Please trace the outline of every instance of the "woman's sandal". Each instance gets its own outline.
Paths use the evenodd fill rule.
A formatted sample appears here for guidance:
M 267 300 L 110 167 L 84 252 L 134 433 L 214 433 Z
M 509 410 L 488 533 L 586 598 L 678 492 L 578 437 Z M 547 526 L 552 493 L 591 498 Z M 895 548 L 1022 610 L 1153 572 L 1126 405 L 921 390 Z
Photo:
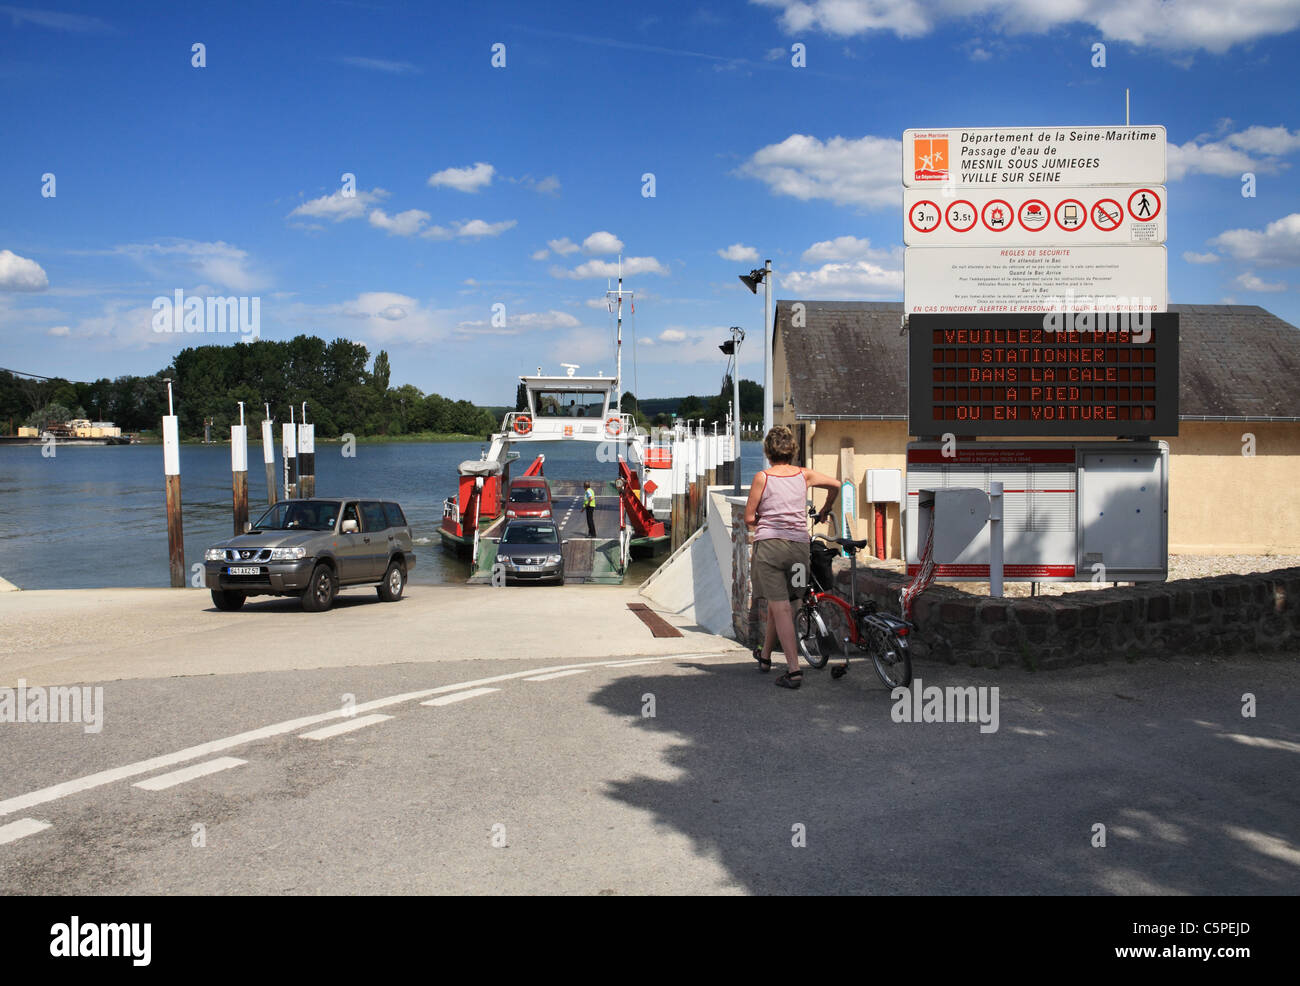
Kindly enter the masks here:
M 752 648 L 752 655 L 758 663 L 760 671 L 766 673 L 770 671 L 771 667 L 771 659 L 764 660 L 762 656 L 762 646 Z
M 775 684 L 778 686 L 791 689 L 796 689 L 800 687 L 803 674 L 802 670 L 792 672 L 788 671 L 775 680 Z

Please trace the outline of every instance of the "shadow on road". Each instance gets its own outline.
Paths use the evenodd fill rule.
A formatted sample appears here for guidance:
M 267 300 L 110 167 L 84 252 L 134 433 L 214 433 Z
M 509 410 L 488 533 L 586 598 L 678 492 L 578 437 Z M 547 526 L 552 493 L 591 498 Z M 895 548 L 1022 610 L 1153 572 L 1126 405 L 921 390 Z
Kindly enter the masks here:
M 654 696 L 655 716 L 638 718 L 631 727 L 664 733 L 674 743 L 665 759 L 679 774 L 673 781 L 638 775 L 609 784 L 606 794 L 691 837 L 700 855 L 719 861 L 742 891 L 755 893 L 1150 894 L 1291 893 L 1300 875 L 1294 778 L 1300 755 L 1299 736 L 1256 744 L 1225 739 L 1225 730 L 1176 707 L 1195 704 L 1204 692 L 1180 669 L 1182 699 L 1161 692 L 1150 701 L 1115 692 L 1131 668 L 1047 677 L 938 667 L 917 670 L 926 685 L 1001 685 L 999 731 L 981 734 L 978 723 L 894 723 L 889 716 L 894 701 L 867 665 L 858 663 L 843 682 L 806 668 L 804 687 L 794 693 L 772 687 L 773 674 L 758 674 L 753 663 L 679 665 L 676 672 L 623 677 L 593 694 L 592 703 L 624 718 Z M 1106 847 L 1093 847 L 1097 823 L 1106 826 Z M 795 847 L 802 826 L 807 846 Z

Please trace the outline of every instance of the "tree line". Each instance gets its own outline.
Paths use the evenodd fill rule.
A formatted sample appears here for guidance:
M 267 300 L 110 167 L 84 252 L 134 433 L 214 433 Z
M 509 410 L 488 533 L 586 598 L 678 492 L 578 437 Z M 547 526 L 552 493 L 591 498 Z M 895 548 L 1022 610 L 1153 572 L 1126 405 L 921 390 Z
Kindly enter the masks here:
M 301 335 L 287 341 L 258 340 L 236 345 L 210 345 L 187 348 L 176 354 L 169 367 L 147 376 L 130 375 L 84 383 L 66 380 L 31 381 L 0 370 L 0 421 L 6 429 L 30 422 L 38 427 L 47 422 L 52 412 L 115 422 L 125 432 L 157 431 L 167 408 L 167 378 L 171 378 L 178 424 L 183 437 L 202 436 L 205 420 L 209 419 L 217 437 L 238 421 L 238 401 L 245 401 L 245 423 L 260 423 L 267 402 L 276 421 L 287 421 L 291 404 L 299 420 L 303 401 L 307 402 L 307 416 L 320 437 L 397 435 L 421 433 L 487 435 L 500 425 L 490 412 L 465 400 L 454 400 L 435 393 L 425 394 L 413 385 L 390 386 L 391 367 L 387 352 L 380 350 L 368 371 L 369 353 L 365 345 L 341 338 L 328 343 L 316 336 Z

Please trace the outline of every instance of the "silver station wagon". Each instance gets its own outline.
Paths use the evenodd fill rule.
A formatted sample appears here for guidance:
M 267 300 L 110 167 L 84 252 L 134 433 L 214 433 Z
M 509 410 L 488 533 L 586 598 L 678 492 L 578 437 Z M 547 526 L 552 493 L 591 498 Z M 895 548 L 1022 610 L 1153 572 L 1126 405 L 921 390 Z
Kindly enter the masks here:
M 375 584 L 380 600 L 392 602 L 401 599 L 409 572 L 416 564 L 411 530 L 399 505 L 390 501 L 355 498 L 288 499 L 272 506 L 243 533 L 207 549 L 205 556 L 205 583 L 218 610 L 237 611 L 250 595 L 298 596 L 304 609 L 313 613 L 330 609 L 340 588 Z

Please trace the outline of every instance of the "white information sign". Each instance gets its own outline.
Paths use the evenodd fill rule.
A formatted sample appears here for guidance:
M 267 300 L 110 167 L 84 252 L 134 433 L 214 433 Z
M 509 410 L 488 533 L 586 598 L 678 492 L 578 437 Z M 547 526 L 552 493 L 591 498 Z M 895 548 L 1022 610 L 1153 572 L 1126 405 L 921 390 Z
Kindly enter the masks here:
M 908 247 L 905 252 L 905 312 L 938 313 L 1039 313 L 1065 311 L 1167 312 L 1166 249 L 1161 245 L 1122 247 L 1089 246 L 1017 247 Z
M 905 130 L 903 137 L 903 179 L 905 186 L 934 187 L 943 183 L 982 186 L 1029 185 L 1037 187 L 1108 184 L 1159 185 L 1166 181 L 1166 132 L 1163 126 L 1111 126 L 1103 127 L 942 128 Z
M 1163 185 L 1143 186 L 1095 186 L 1051 188 L 1012 186 L 1005 188 L 906 188 L 904 196 L 904 243 L 910 246 L 1117 245 L 1136 243 L 1156 244 L 1166 242 L 1166 191 Z

